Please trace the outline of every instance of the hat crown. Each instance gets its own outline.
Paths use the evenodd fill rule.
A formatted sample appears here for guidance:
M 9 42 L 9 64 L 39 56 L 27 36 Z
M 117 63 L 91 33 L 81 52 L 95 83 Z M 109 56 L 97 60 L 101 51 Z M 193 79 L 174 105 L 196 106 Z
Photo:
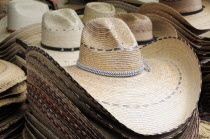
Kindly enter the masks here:
M 83 65 L 83 67 L 88 67 L 92 69 L 101 71 L 105 71 L 105 73 L 114 72 L 132 72 L 137 71 L 142 68 L 141 54 L 136 42 L 135 38 L 129 28 L 122 20 L 115 18 L 99 18 L 89 21 L 84 28 L 82 35 L 82 43 L 80 47 L 79 65 Z
M 79 47 L 80 45 L 81 36 L 82 30 L 84 26 L 83 24 L 74 10 L 70 9 L 59 9 L 61 10 L 51 11 L 50 11 L 44 14 L 42 24 L 42 44 L 46 45 L 46 46 L 62 48 L 72 48 Z
M 192 13 L 202 10 L 202 1 L 200 0 L 159 0 L 159 2 L 167 5 L 173 8 L 179 12 L 179 13 L 184 14 L 188 13 Z
M 37 1 L 28 1 L 22 0 L 24 1 L 9 1 L 7 9 L 8 15 L 8 29 L 11 30 L 17 30 L 28 25 L 37 23 L 41 23 L 43 14 L 48 11 L 49 11 L 49 9 L 47 5 Z
M 131 30 L 135 37 L 138 42 L 142 42 L 151 40 L 153 39 L 152 26 L 152 21 L 146 16 L 136 13 L 120 13 L 116 15 L 116 17 L 122 19 L 128 26 Z
M 91 20 L 95 18 L 106 17 L 114 17 L 115 13 L 115 9 L 113 5 L 107 3 L 99 2 L 91 2 L 87 4 L 86 4 L 84 13 L 83 22 L 86 23 Z

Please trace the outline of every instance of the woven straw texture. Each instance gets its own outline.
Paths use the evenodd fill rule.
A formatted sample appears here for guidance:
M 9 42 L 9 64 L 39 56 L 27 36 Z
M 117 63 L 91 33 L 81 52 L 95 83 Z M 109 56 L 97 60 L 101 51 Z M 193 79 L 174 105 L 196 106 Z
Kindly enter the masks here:
M 115 13 L 115 8 L 114 6 L 107 3 L 99 2 L 91 2 L 87 4 L 86 3 L 83 19 L 83 23 L 85 23 L 85 24 L 89 21 L 96 18 L 109 17 L 114 17 Z
M 141 74 L 135 76 L 122 78 L 101 76 L 81 69 L 76 66 L 71 66 L 66 68 L 67 72 L 95 99 L 120 122 L 127 127 L 140 134 L 149 135 L 161 134 L 176 129 L 189 118 L 196 107 L 196 104 L 199 98 L 201 81 L 201 75 L 198 60 L 189 46 L 182 41 L 173 38 L 160 40 L 142 48 L 142 55 L 152 69 L 150 72 L 143 71 Z M 82 36 L 82 43 L 80 53 L 79 62 L 86 66 L 105 71 L 131 71 L 143 65 L 137 59 L 141 60 L 141 51 L 138 55 L 135 49 L 124 50 L 127 48 L 132 48 L 136 45 L 134 36 L 133 36 L 125 23 L 120 20 L 109 18 L 104 19 L 96 19 L 89 22 L 84 29 Z M 115 48 L 119 48 L 116 54 Z M 133 59 L 136 59 L 134 64 Z
M 206 121 L 202 120 L 200 120 L 199 136 L 199 139 L 206 139 L 210 138 L 210 123 Z
M 116 17 L 123 20 L 128 26 L 134 35 L 137 41 L 148 41 L 153 39 L 152 25 L 152 21 L 146 16 L 140 14 L 130 13 L 121 13 L 114 16 Z
M 2 60 L 0 60 L 0 76 L 1 74 L 0 83 L 0 92 L 2 92 L 17 84 L 18 83 L 19 83 L 25 80 L 26 78 L 25 74 L 20 68 L 13 64 Z
M 139 10 L 143 11 L 147 9 L 150 10 L 158 10 L 169 14 L 174 17 L 178 20 L 180 21 L 185 25 L 193 27 L 191 30 L 194 28 L 198 29 L 199 30 L 203 30 L 210 29 L 209 24 L 208 24 L 210 19 L 208 18 L 204 18 L 209 14 L 210 2 L 208 1 L 203 1 L 203 5 L 206 7 L 203 11 L 196 14 L 194 14 L 187 16 L 183 16 L 178 12 L 174 9 L 164 4 L 160 3 L 146 3 L 139 7 Z
M 108 3 L 112 5 L 116 8 L 120 8 L 126 10 L 128 12 L 136 12 L 137 10 L 139 8 L 130 4 L 125 3 L 120 1 L 105 1 L 103 2 Z

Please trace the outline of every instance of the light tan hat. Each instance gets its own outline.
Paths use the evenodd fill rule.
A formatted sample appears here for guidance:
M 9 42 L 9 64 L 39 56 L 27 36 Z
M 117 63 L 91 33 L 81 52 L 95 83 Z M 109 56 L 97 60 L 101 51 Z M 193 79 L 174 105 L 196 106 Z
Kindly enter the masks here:
M 9 1 L 7 9 L 7 16 L 0 20 L 0 42 L 10 35 L 11 33 L 12 32 L 13 32 L 28 25 L 37 23 L 41 23 L 43 14 L 48 11 L 49 11 L 48 5 L 42 3 L 37 1 L 29 0 L 31 1 L 26 0 L 23 0 L 19 1 Z
M 210 1 L 206 0 L 171 0 L 159 0 L 159 2 L 167 5 L 173 8 L 178 12 L 183 15 L 184 18 L 190 23 L 194 26 L 199 29 L 210 29 Z
M 162 38 L 168 36 L 173 37 L 177 37 L 177 32 L 175 28 L 169 23 L 158 18 L 153 17 L 152 20 L 148 17 L 144 15 L 136 13 L 118 13 L 120 14 L 116 14 L 115 17 L 123 20 L 128 26 L 131 30 L 135 37 L 139 45 L 147 44 L 148 43 L 152 41 L 154 41 L 154 37 L 157 38 Z
M 91 3 L 87 3 L 85 7 L 84 16 L 82 18 L 83 23 L 86 23 L 91 20 L 96 18 L 109 17 L 114 17 L 115 13 L 115 7 L 112 5 L 107 3 L 99 2 L 89 2 Z
M 209 139 L 210 137 L 210 123 L 206 121 L 202 120 L 200 120 L 199 135 L 199 139 Z
M 193 10 L 190 16 L 189 14 L 191 13 L 181 13 L 185 15 L 181 15 L 179 12 L 172 8 L 164 4 L 160 3 L 146 3 L 139 7 L 139 11 L 152 10 L 150 11 L 156 10 L 161 11 L 170 15 L 179 21 L 184 25 L 190 28 L 192 29 L 190 30 L 196 30 L 193 28 L 195 28 L 201 31 L 204 30 L 210 29 L 209 19 L 210 15 L 209 16 L 210 10 L 209 12 L 210 6 L 210 2 L 206 0 L 202 0 L 203 4 L 206 7 L 204 7 L 198 11 L 197 12 L 197 13 L 194 11 Z M 186 4 L 182 4 L 186 6 L 188 4 L 189 6 L 189 2 L 187 3 L 186 1 L 188 0 L 181 0 L 186 2 Z M 173 3 L 172 0 L 171 2 L 167 2 L 169 3 Z M 177 1 L 175 0 L 175 2 L 179 2 Z M 194 1 L 196 0 L 192 0 Z M 196 7 L 195 5 L 194 7 Z M 195 10 L 195 8 L 193 9 Z M 206 15 L 207 17 L 205 17 Z
M 103 2 L 108 3 L 114 6 L 116 10 L 116 14 L 117 12 L 117 8 L 119 8 L 123 9 L 128 12 L 130 13 L 131 12 L 136 12 L 138 8 L 138 7 L 132 5 L 121 1 L 115 1 L 117 0 L 112 1 L 108 1 L 110 0 L 106 1 L 102 0 Z
M 115 18 L 99 18 L 88 22 L 84 28 L 83 31 L 80 49 L 80 55 L 76 65 L 65 67 L 66 70 L 79 85 L 90 94 L 89 98 L 97 101 L 88 102 L 93 108 L 111 118 L 113 118 L 130 129 L 139 134 L 148 135 L 153 135 L 166 133 L 176 129 L 186 122 L 191 116 L 194 110 L 197 106 L 201 89 L 201 74 L 198 60 L 191 48 L 184 42 L 176 38 L 170 38 L 160 39 L 152 43 L 147 45 L 140 50 L 134 36 L 127 25 L 122 20 Z M 105 109 L 101 109 L 102 105 Z
M 3 60 L 0 60 L 0 78 L 1 76 L 0 81 L 0 92 L 6 91 L 8 89 L 12 87 L 18 83 L 19 83 L 23 81 L 27 79 L 26 78 L 25 74 L 20 68 L 13 64 Z
M 51 55 L 58 63 L 62 66 L 74 65 L 79 55 L 79 50 L 81 39 L 82 30 L 84 26 L 80 19 L 74 10 L 70 9 L 61 9 L 54 11 L 50 11 L 44 14 L 42 24 L 41 42 L 40 42 L 36 44 L 30 44 L 41 48 Z

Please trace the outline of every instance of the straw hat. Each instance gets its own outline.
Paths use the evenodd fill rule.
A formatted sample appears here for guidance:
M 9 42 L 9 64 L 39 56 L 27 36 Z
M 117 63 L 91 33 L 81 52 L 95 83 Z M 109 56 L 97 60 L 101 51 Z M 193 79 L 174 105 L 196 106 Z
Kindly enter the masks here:
M 48 11 L 49 11 L 49 9 L 47 5 L 37 1 L 33 1 L 31 0 L 29 1 L 23 0 L 21 1 L 9 1 L 7 9 L 7 16 L 6 16 L 0 20 L 0 42 L 3 40 L 13 32 L 20 29 L 21 28 L 31 24 L 37 23 L 41 23 L 43 14 Z
M 200 120 L 199 136 L 199 139 L 206 139 L 210 138 L 210 123 L 206 121 L 202 120 Z
M 177 1 L 163 2 L 165 3 L 163 4 L 161 3 L 146 3 L 141 6 L 140 6 L 139 10 L 143 11 L 147 9 L 150 10 L 158 10 L 169 14 L 175 18 L 180 21 L 185 25 L 193 27 L 191 30 L 194 28 L 201 30 L 203 30 L 210 29 L 210 23 L 209 25 L 210 18 L 208 18 L 209 16 L 210 2 L 206 0 L 203 0 L 203 4 L 205 7 L 205 8 L 198 10 L 200 11 L 195 12 L 195 7 L 199 7 L 199 5 L 196 5 L 196 6 L 193 4 L 192 3 L 191 11 L 191 15 L 189 15 L 190 13 L 181 13 L 185 15 L 181 15 L 179 12 L 172 8 L 166 5 L 165 4 L 167 4 L 172 3 L 177 6 L 184 5 L 190 7 L 189 5 L 191 5 L 191 1 L 187 0 L 183 0 L 185 1 L 184 2 L 184 4 L 174 4 L 177 3 L 183 2 L 183 1 Z M 194 3 L 199 3 L 198 0 L 193 0 Z M 194 5 L 194 12 L 193 9 L 192 10 L 193 5 Z
M 108 3 L 114 6 L 117 14 L 117 8 L 119 8 L 123 9 L 128 12 L 136 12 L 138 8 L 138 7 L 132 5 L 121 1 L 105 1 L 103 2 Z
M 91 20 L 96 18 L 109 17 L 114 17 L 115 13 L 115 7 L 112 5 L 107 3 L 99 2 L 91 2 L 86 4 L 84 14 L 82 18 L 83 23 L 86 23 Z
M 183 15 L 186 20 L 190 23 L 197 28 L 202 29 L 210 29 L 210 2 L 207 0 L 184 0 L 180 1 L 176 0 L 175 1 L 165 0 L 160 0 L 159 2 L 167 5 L 173 8 L 178 12 Z
M 116 14 L 115 17 L 123 20 L 128 26 L 131 30 L 135 37 L 139 45 L 147 44 L 148 43 L 152 41 L 154 41 L 154 37 L 156 38 L 167 37 L 165 36 L 177 37 L 177 32 L 175 28 L 169 23 L 158 18 L 152 18 L 152 22 L 150 18 L 147 17 L 147 16 L 136 13 L 118 13 L 120 14 Z
M 34 44 L 30 44 L 39 47 L 48 53 L 62 66 L 66 66 L 75 64 L 77 59 L 79 55 L 79 50 L 82 30 L 84 26 L 80 19 L 74 10 L 70 9 L 62 9 L 54 11 L 50 11 L 44 14 L 42 24 L 42 33 L 41 42 L 36 43 Z M 40 40 L 39 36 L 37 36 L 37 40 Z
M 6 90 L 15 85 L 18 83 L 22 82 L 22 81 L 26 80 L 26 78 L 25 74 L 20 68 L 13 64 L 3 60 L 0 60 L 0 77 L 1 75 L 0 82 L 0 92 L 6 91 Z
M 94 107 L 102 106 L 116 119 L 123 125 L 137 133 L 145 135 L 153 135 L 165 133 L 174 130 L 186 122 L 186 121 L 192 114 L 199 99 L 201 88 L 201 75 L 197 57 L 188 45 L 184 42 L 175 38 L 161 39 L 148 45 L 143 48 L 141 53 L 134 36 L 126 24 L 121 20 L 114 18 L 100 18 L 88 22 L 83 31 L 80 49 L 80 55 L 76 65 L 66 67 L 66 71 L 72 76 L 74 80 L 84 88 L 96 101 Z M 101 107 L 99 111 L 107 114 Z

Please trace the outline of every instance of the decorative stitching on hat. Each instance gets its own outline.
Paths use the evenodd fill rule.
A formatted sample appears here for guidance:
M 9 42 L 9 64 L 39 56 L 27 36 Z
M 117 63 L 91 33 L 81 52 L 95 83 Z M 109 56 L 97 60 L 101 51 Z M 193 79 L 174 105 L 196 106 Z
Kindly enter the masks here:
M 35 101 L 35 98 L 34 98 L 29 95 L 28 94 L 28 99 L 32 101 L 31 102 L 35 104 L 42 112 L 42 113 L 46 115 L 49 120 L 52 121 L 53 124 L 57 127 L 58 127 L 58 130 L 59 128 L 61 132 L 67 137 L 71 137 L 71 135 L 67 134 L 69 133 L 65 131 L 55 120 L 51 117 L 49 113 L 44 110 L 43 107 L 40 106 L 39 102 Z
M 54 118 L 56 118 L 64 124 L 62 125 L 64 125 L 70 130 L 74 133 L 75 133 L 75 137 L 77 135 L 77 131 L 76 133 L 75 130 L 79 131 L 81 136 L 82 134 L 85 139 L 87 136 L 87 134 L 77 126 L 74 122 L 76 122 L 78 125 L 78 123 L 79 122 L 74 120 L 69 117 L 64 117 L 67 118 L 70 122 L 71 120 L 70 126 L 66 125 L 61 119 L 59 119 L 58 115 L 51 109 L 46 105 L 47 104 L 40 99 L 46 100 L 46 101 L 48 104 L 49 105 L 54 109 L 58 111 L 58 108 L 57 110 L 54 104 L 54 107 L 52 103 L 50 103 L 49 99 L 48 99 L 41 94 L 38 95 L 38 96 L 30 92 L 36 92 L 38 93 L 37 89 L 32 86 L 34 85 L 30 85 L 30 89 L 35 91 L 30 91 L 29 95 L 30 95 L 38 101 L 36 102 L 38 102 L 46 108 L 44 109 L 50 110 L 48 111 L 56 117 Z M 73 127 L 74 129 L 73 131 L 70 127 Z M 62 113 L 64 112 L 60 111 L 58 112 Z M 62 115 L 61 117 L 63 117 Z
M 83 91 L 84 96 L 85 95 L 102 110 L 110 116 L 114 121 L 118 122 L 111 114 L 104 109 L 101 105 L 97 103 L 95 99 L 90 96 L 90 94 L 88 94 L 86 90 L 75 81 L 61 66 L 48 54 L 42 50 L 36 47 L 32 46 L 26 51 L 36 51 L 42 54 L 46 57 L 53 63 L 54 63 L 56 67 L 62 71 L 64 75 L 65 74 L 81 91 Z M 170 37 L 171 36 L 167 37 L 159 38 L 158 39 L 153 42 L 155 42 L 159 40 L 167 39 L 171 38 L 173 39 L 180 40 L 190 47 L 190 48 L 193 52 L 195 56 L 198 61 L 199 66 L 200 67 L 200 64 L 197 56 L 194 50 L 191 45 L 190 45 L 184 40 L 180 38 L 174 37 Z M 184 123 L 179 126 L 174 128 L 174 129 L 167 131 L 170 132 L 179 127 L 183 125 Z M 152 42 L 140 48 L 141 49 L 152 43 Z M 121 135 L 125 137 L 127 136 L 122 133 Z M 200 76 L 200 79 L 202 79 L 202 73 Z M 110 125 L 108 125 L 111 127 L 112 130 L 114 128 Z M 98 115 L 99 117 L 101 116 L 96 113 L 94 114 Z M 71 91 L 74 93 L 76 93 L 73 90 Z M 103 122 L 104 125 L 107 125 L 105 124 L 107 123 Z M 91 108 L 90 106 L 86 104 L 87 106 Z M 190 117 L 186 120 L 186 121 L 190 119 Z M 201 73 L 201 70 L 199 67 L 199 69 Z M 126 128 L 123 124 L 122 127 L 125 127 Z M 199 85 L 202 86 L 202 83 Z M 93 109 L 91 110 L 95 112 Z M 62 81 L 62 80 L 63 79 L 59 80 Z M 84 101 L 81 102 L 84 103 Z M 80 100 L 82 100 L 81 98 Z M 160 132 L 159 134 L 161 134 Z
M 126 72 L 114 72 L 104 71 L 96 69 L 95 69 L 91 67 L 86 66 L 80 63 L 78 59 L 77 63 L 77 67 L 78 65 L 81 69 L 97 74 L 107 76 L 118 77 L 122 77 L 133 76 L 141 73 L 145 70 L 147 71 L 151 71 L 151 69 L 147 63 L 142 59 L 139 61 L 142 61 L 142 66 L 139 70 Z
M 172 64 L 176 67 L 179 72 L 179 76 L 180 75 L 178 83 L 175 89 L 169 96 L 165 97 L 165 99 L 163 99 L 158 102 L 153 103 L 149 104 L 139 105 L 130 105 L 120 104 L 112 103 L 105 101 L 99 101 L 98 99 L 98 101 L 103 103 L 107 105 L 117 106 L 118 107 L 131 108 L 135 108 L 148 107 L 150 106 L 159 104 L 164 102 L 168 99 L 170 99 L 173 95 L 177 93 L 177 92 L 180 87 L 182 80 L 182 75 L 181 71 L 178 67 L 178 66 L 171 62 L 170 63 Z
M 138 45 L 135 46 L 131 48 L 120 48 L 106 49 L 100 49 L 89 46 L 82 43 L 80 44 L 84 46 L 84 47 L 98 51 L 116 51 L 129 50 L 133 50 L 138 48 Z

